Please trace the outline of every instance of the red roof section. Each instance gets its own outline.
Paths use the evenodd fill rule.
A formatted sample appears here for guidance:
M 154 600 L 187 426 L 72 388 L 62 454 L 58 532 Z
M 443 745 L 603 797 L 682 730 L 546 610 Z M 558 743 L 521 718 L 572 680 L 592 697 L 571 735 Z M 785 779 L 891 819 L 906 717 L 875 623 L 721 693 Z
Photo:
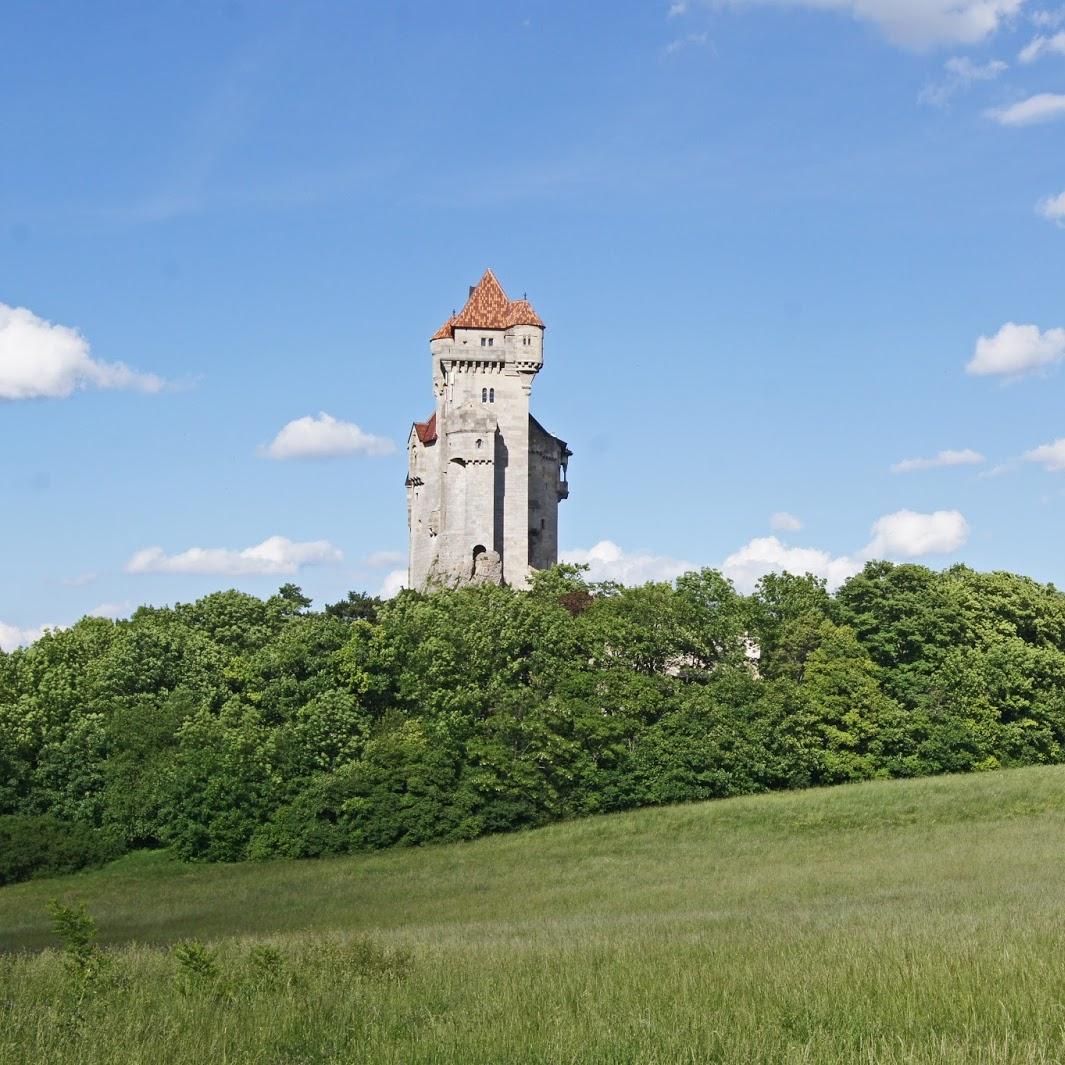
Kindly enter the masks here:
M 455 328 L 493 329 L 504 330 L 516 325 L 529 325 L 543 328 L 544 324 L 526 299 L 510 300 L 492 271 L 488 269 L 470 293 L 467 303 L 459 313 L 450 317 L 431 339 L 435 340 L 453 337 Z
M 435 411 L 428 421 L 424 422 L 414 422 L 414 428 L 421 443 L 427 445 L 435 443 L 437 439 L 436 424 L 436 414 Z

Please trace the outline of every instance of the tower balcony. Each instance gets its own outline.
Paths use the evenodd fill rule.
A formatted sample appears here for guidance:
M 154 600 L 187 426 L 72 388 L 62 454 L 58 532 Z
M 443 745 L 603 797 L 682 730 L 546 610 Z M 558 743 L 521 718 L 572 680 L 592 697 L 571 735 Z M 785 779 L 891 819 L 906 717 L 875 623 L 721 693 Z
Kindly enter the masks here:
M 568 482 L 561 479 L 557 481 L 557 497 L 560 501 L 568 498 L 569 494 L 569 489 Z

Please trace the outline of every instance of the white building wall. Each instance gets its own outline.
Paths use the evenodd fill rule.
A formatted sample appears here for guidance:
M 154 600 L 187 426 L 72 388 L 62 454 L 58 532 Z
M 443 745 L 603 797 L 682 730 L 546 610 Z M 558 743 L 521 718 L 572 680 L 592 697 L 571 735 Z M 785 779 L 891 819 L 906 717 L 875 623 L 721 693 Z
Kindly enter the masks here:
M 533 326 L 517 326 L 507 331 L 456 329 L 454 337 L 431 341 L 437 443 L 424 446 L 413 432 L 409 448 L 408 507 L 410 538 L 409 585 L 416 588 L 467 583 L 472 576 L 475 547 L 502 555 L 502 580 L 515 587 L 527 588 L 530 564 L 541 569 L 557 562 L 558 441 L 534 425 L 531 442 L 529 407 L 533 379 L 543 364 L 543 329 Z

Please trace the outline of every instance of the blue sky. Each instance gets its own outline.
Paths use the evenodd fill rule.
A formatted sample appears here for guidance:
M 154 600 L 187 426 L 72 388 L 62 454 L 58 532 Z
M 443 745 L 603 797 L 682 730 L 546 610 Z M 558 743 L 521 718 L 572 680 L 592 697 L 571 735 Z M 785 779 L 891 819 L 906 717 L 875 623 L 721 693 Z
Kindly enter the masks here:
M 262 595 L 293 579 L 321 604 L 354 589 L 392 587 L 405 563 L 404 441 L 411 422 L 432 410 L 428 338 L 488 265 L 514 297 L 526 292 L 547 324 L 546 366 L 532 393 L 536 416 L 575 450 L 560 540 L 600 576 L 668 576 L 687 564 L 724 566 L 743 588 L 769 567 L 811 568 L 836 582 L 873 555 L 1014 570 L 1064 584 L 1065 452 L 1065 9 L 1047 0 L 733 0 L 705 3 L 197 3 L 8 5 L 0 85 L 0 436 L 5 520 L 0 535 L 0 644 L 11 646 L 40 627 L 237 586 Z

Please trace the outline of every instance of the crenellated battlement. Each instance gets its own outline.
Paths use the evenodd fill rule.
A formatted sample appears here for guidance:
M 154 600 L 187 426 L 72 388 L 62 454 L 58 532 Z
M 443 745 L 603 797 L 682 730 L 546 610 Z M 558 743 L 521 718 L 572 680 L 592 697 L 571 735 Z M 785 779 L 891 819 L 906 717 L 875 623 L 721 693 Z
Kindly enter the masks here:
M 471 290 L 464 308 L 451 316 L 430 340 L 435 411 L 427 422 L 415 424 L 409 439 L 408 510 L 410 537 L 409 585 L 416 588 L 498 581 L 525 588 L 530 570 L 546 568 L 557 561 L 557 504 L 568 495 L 566 467 L 570 453 L 567 444 L 545 431 L 528 412 L 533 379 L 543 365 L 544 325 L 527 299 L 510 300 L 490 269 Z

